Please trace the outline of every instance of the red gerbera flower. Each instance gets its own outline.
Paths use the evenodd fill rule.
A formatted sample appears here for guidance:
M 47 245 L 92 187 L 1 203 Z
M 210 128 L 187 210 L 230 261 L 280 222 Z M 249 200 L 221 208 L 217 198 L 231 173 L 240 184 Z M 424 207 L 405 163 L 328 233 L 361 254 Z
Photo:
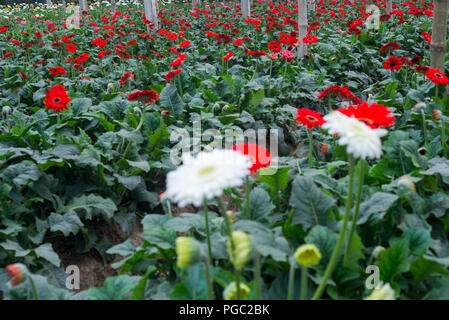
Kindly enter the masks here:
M 72 52 L 72 53 L 77 51 L 77 47 L 75 45 L 71 44 L 67 44 L 65 47 L 66 50 L 70 52 Z
M 317 112 L 309 109 L 303 108 L 297 110 L 297 114 L 296 119 L 301 125 L 306 126 L 309 130 L 315 127 L 321 126 L 321 125 L 325 123 L 325 121 L 320 113 Z
M 396 42 L 390 42 L 381 47 L 379 51 L 382 53 L 389 53 L 394 51 L 400 48 L 400 45 Z
M 179 48 L 183 48 L 188 47 L 191 43 L 190 41 L 186 40 L 187 41 L 183 41 L 179 44 Z
M 318 40 L 319 39 L 315 36 L 311 35 L 308 35 L 302 39 L 303 43 L 307 44 L 311 44 L 317 42 Z
M 269 50 L 272 52 L 277 53 L 281 51 L 282 49 L 282 48 L 279 41 L 271 41 L 269 44 Z
M 48 110 L 54 110 L 57 112 L 59 112 L 63 110 L 67 110 L 67 106 L 70 102 L 71 100 L 68 95 L 64 86 L 59 84 L 58 84 L 54 86 L 46 93 L 46 98 L 44 99 L 45 105 L 46 106 Z
M 218 44 L 223 43 L 223 44 L 227 44 L 231 42 L 232 41 L 231 37 L 225 34 L 221 33 L 219 35 L 218 33 L 215 37 Z
M 60 74 L 64 74 L 64 75 L 66 74 L 66 70 L 64 68 L 57 66 L 55 67 L 53 67 L 49 69 L 50 74 L 53 76 L 59 75 Z
M 221 58 L 221 60 L 226 61 L 227 61 L 234 55 L 232 51 L 229 51 L 226 55 Z
M 349 117 L 354 117 L 363 122 L 372 129 L 376 129 L 380 127 L 386 128 L 392 126 L 395 122 L 395 118 L 390 110 L 385 106 L 380 104 L 374 103 L 370 105 L 366 102 L 364 102 L 355 106 L 350 106 L 336 110 L 342 113 Z
M 169 71 L 165 76 L 166 81 L 169 82 L 171 81 L 174 76 L 175 75 L 179 74 L 182 70 L 180 69 L 176 69 L 178 70 Z
M 127 71 L 128 72 L 125 72 L 123 76 L 120 78 L 119 83 L 122 87 L 123 86 L 126 84 L 127 79 L 132 79 L 130 80 L 134 79 L 134 75 L 131 72 Z
M 280 42 L 284 44 L 290 44 L 292 40 L 292 37 L 288 34 L 282 34 L 279 39 L 279 43 Z
M 10 284 L 13 287 L 19 284 L 23 281 L 24 277 L 25 271 L 21 264 L 10 264 L 5 267 Z
M 128 52 L 118 49 L 116 49 L 116 52 L 119 57 L 123 59 L 128 60 L 130 59 L 130 54 Z
M 176 40 L 178 37 L 179 36 L 175 33 L 170 33 L 166 35 L 167 39 L 172 40 Z
M 438 69 L 432 69 L 430 68 L 426 71 L 425 76 L 435 84 L 438 85 L 440 84 L 447 85 L 449 84 L 449 78 L 443 73 Z
M 101 38 L 97 38 L 92 41 L 92 43 L 97 47 L 104 48 L 106 45 L 107 44 L 105 40 Z
M 137 101 L 141 102 L 145 104 L 152 104 L 160 99 L 158 93 L 152 90 L 144 90 L 142 91 L 137 91 L 133 93 L 129 94 L 128 99 L 130 101 Z
M 84 53 L 80 55 L 76 60 L 77 63 L 81 63 L 87 61 L 89 57 L 89 54 L 88 53 Z
M 271 155 L 265 147 L 256 144 L 250 143 L 241 143 L 233 146 L 233 150 L 242 154 L 247 155 L 251 158 L 252 165 L 249 172 L 256 173 L 259 168 L 263 168 L 269 166 L 271 163 Z
M 402 60 L 397 57 L 393 56 L 390 56 L 384 63 L 384 68 L 391 71 L 398 70 L 402 67 Z
M 351 101 L 356 104 L 357 104 L 361 103 L 361 99 L 357 97 L 348 89 L 347 84 L 342 87 L 338 86 L 339 85 L 335 85 L 330 87 L 319 93 L 318 97 L 318 101 L 332 93 L 333 95 L 337 95 L 346 100 L 347 101 Z

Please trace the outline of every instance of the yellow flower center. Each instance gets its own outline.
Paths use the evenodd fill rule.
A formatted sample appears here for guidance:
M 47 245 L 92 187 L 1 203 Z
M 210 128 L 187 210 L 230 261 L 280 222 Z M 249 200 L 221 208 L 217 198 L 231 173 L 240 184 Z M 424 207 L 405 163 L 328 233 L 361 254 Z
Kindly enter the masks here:
M 200 170 L 199 170 L 198 174 L 201 176 L 205 176 L 211 174 L 215 169 L 216 168 L 212 166 L 208 166 L 206 167 L 205 167 Z

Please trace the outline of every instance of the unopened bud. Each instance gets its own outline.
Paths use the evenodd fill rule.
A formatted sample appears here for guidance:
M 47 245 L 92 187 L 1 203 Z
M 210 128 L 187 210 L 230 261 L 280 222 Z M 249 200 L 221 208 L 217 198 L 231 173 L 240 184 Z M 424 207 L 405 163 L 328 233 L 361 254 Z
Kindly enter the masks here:
M 415 184 L 406 176 L 402 176 L 399 180 L 398 186 L 402 188 L 407 189 L 410 191 L 411 191 L 415 192 L 416 190 Z
M 231 282 L 225 289 L 223 293 L 223 296 L 224 300 L 237 300 L 237 286 L 236 282 Z M 249 287 L 242 283 L 240 283 L 240 299 L 242 300 L 246 300 L 249 295 L 250 291 Z
M 381 246 L 378 246 L 374 248 L 373 252 L 373 256 L 378 260 L 382 259 L 381 258 L 381 253 L 385 251 L 386 250 L 385 248 Z
M 294 255 L 296 262 L 301 265 L 306 267 L 317 264 L 321 259 L 322 256 L 318 248 L 313 244 L 306 244 L 299 246 Z
M 251 245 L 250 240 L 248 234 L 242 231 L 233 231 L 232 234 L 231 239 L 228 239 L 227 244 L 227 249 L 230 259 L 236 270 L 241 270 L 244 266 L 248 260 L 250 253 L 251 249 Z M 233 242 L 234 248 L 232 248 L 231 241 Z
M 176 242 L 177 266 L 180 268 L 184 268 L 192 265 L 198 262 L 201 258 L 201 252 L 199 247 L 194 238 L 188 237 L 177 237 Z
M 435 109 L 433 110 L 432 111 L 432 119 L 433 121 L 437 121 L 440 120 L 441 116 L 440 111 L 436 109 Z

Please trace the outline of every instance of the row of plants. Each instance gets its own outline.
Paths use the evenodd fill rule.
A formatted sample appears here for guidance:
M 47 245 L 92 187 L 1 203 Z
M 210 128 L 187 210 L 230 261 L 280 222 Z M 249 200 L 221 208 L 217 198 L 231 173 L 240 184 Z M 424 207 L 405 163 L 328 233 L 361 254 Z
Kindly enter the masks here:
M 368 4 L 375 4 L 383 12 L 385 5 L 378 1 L 321 1 L 309 13 L 308 36 L 298 40 L 296 1 L 253 1 L 250 18 L 242 18 L 238 2 L 199 4 L 159 4 L 159 30 L 144 17 L 142 4 L 118 2 L 116 11 L 102 3 L 94 3 L 85 14 L 69 16 L 61 5 L 33 9 L 26 6 L 1 8 L 0 45 L 0 101 L 2 109 L 0 144 L 0 267 L 0 291 L 9 299 L 449 299 L 448 194 L 449 172 L 447 137 L 448 79 L 442 70 L 428 68 L 432 2 L 406 2 L 393 6 L 392 15 L 381 14 L 379 28 L 367 26 Z M 107 264 L 118 255 L 125 257 L 112 265 L 120 274 L 107 279 L 103 287 L 77 292 L 66 290 L 64 265 L 55 247 L 61 242 L 74 243 L 72 250 L 81 253 L 96 251 Z M 277 155 L 271 153 L 266 141 L 238 142 L 228 150 L 195 135 L 198 122 L 202 131 L 277 130 Z M 139 222 L 143 225 L 141 246 L 129 239 L 114 246 L 95 226 L 115 222 L 128 237 Z M 192 156 L 183 155 L 181 165 L 173 163 L 173 152 L 180 142 L 172 137 L 180 127 L 188 133 L 187 149 L 205 150 Z M 365 285 L 373 266 L 378 268 L 380 284 L 374 287 Z M 306 43 L 308 52 L 304 59 L 297 56 L 297 46 Z

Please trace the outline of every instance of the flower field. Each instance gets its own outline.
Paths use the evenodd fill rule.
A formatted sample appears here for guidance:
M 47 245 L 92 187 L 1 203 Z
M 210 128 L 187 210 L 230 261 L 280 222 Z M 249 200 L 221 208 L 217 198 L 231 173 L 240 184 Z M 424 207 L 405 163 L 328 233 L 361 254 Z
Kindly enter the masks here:
M 423 1 L 394 2 L 388 15 L 385 1 L 322 0 L 307 7 L 307 25 L 298 24 L 298 1 L 253 0 L 247 18 L 242 13 L 240 2 L 158 2 L 158 25 L 146 19 L 143 1 L 119 1 L 115 8 L 108 2 L 92 2 L 85 11 L 61 4 L 19 4 L 0 7 L 0 299 L 177 300 L 267 300 L 370 299 L 374 300 L 449 299 L 449 174 L 448 145 L 449 79 L 442 69 L 431 67 L 430 45 L 432 38 L 433 2 Z

